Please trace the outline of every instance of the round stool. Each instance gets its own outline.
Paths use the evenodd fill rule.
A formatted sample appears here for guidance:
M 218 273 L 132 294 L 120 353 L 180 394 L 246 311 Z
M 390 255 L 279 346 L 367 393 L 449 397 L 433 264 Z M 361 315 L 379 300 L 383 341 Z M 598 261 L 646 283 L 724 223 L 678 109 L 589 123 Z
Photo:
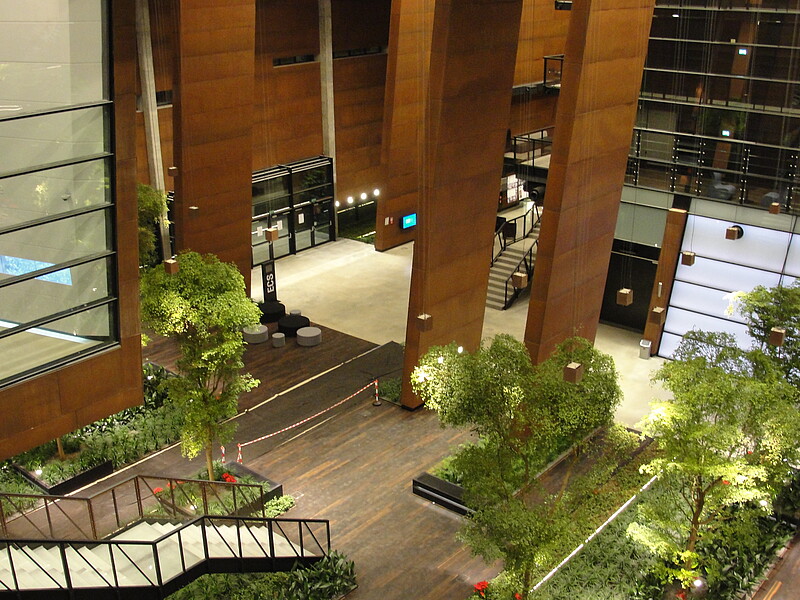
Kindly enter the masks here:
M 267 327 L 262 324 L 245 327 L 242 331 L 244 341 L 249 344 L 258 344 L 266 342 L 269 338 L 269 332 Z
M 301 315 L 301 310 L 297 309 L 292 309 L 294 310 L 290 310 L 290 315 L 293 315 L 297 316 Z
M 300 346 L 309 347 L 318 345 L 321 341 L 321 330 L 317 327 L 308 326 L 301 328 L 297 331 L 297 344 Z
M 279 321 L 286 314 L 285 307 L 281 302 L 273 301 L 270 301 L 259 304 L 262 313 L 261 322 L 262 324 L 273 323 Z
M 278 330 L 288 337 L 295 337 L 297 332 L 300 328 L 307 327 L 311 324 L 308 318 L 300 315 L 290 315 L 283 316 L 278 322 Z
M 272 335 L 272 345 L 276 348 L 285 346 L 285 334 L 278 332 Z

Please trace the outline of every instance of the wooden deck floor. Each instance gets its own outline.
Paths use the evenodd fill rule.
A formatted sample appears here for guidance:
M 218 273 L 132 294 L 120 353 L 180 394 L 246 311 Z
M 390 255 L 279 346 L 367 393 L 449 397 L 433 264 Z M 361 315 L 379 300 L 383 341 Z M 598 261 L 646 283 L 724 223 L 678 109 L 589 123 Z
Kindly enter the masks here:
M 458 600 L 469 595 L 474 584 L 499 572 L 499 565 L 487 566 L 481 559 L 473 558 L 454 537 L 462 518 L 411 494 L 411 479 L 440 460 L 451 447 L 467 439 L 464 433 L 441 429 L 434 413 L 424 410 L 409 412 L 389 402 L 374 408 L 371 394 L 365 393 L 299 428 L 245 448 L 244 465 L 284 485 L 284 492 L 298 498 L 297 506 L 286 516 L 331 519 L 332 545 L 356 561 L 359 587 L 347 600 L 405 600 L 411 593 L 421 600 Z M 323 344 L 314 348 L 300 348 L 291 340 L 280 350 L 265 344 L 248 348 L 245 359 L 247 369 L 263 383 L 241 406 L 243 410 L 262 403 L 237 417 L 240 423 L 236 441 L 242 442 L 285 427 L 334 404 L 378 375 L 397 375 L 402 366 L 402 349 L 396 344 L 381 347 L 360 358 L 356 358 L 374 345 L 323 327 Z M 201 466 L 200 459 L 190 462 L 182 458 L 178 448 L 171 448 L 81 493 L 89 496 L 137 473 L 187 477 Z M 152 361 L 173 369 L 177 351 L 165 340 L 156 340 L 143 353 Z M 344 362 L 343 366 L 273 398 L 277 394 Z M 229 446 L 229 459 L 236 446 Z

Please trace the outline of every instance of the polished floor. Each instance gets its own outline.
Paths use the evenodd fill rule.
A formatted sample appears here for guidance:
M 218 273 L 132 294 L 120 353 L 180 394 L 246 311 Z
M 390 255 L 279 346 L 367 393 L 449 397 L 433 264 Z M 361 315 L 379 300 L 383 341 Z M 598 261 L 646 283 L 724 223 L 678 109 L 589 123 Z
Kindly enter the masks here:
M 287 309 L 298 308 L 314 322 L 344 333 L 378 344 L 390 341 L 404 342 L 413 247 L 411 243 L 383 252 L 378 252 L 370 245 L 351 240 L 340 240 L 276 261 L 277 296 L 286 304 Z M 621 378 L 620 383 L 624 397 L 616 413 L 617 421 L 634 427 L 648 411 L 651 400 L 666 398 L 666 392 L 650 382 L 651 374 L 664 361 L 656 357 L 647 360 L 639 359 L 640 334 L 601 324 L 595 346 L 613 356 Z M 507 333 L 522 340 L 527 316 L 527 295 L 523 295 L 510 309 L 503 311 L 487 308 L 484 319 L 483 338 L 490 338 L 499 333 Z M 254 298 L 261 295 L 260 271 L 254 269 L 252 280 Z

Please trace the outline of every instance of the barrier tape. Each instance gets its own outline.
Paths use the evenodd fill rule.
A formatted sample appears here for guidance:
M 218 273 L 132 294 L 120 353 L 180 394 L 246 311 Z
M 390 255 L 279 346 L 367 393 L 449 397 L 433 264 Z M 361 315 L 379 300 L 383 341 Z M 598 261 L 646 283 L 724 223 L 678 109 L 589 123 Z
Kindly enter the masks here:
M 220 446 L 221 452 L 221 460 L 224 465 L 225 462 L 225 448 L 224 446 Z
M 282 429 L 247 442 L 238 444 L 238 456 L 237 461 L 242 463 L 242 448 L 265 440 L 295 428 L 304 424 L 339 406 L 363 392 L 371 386 L 375 385 L 376 395 L 377 399 L 377 390 L 378 380 L 376 379 L 355 392 L 349 396 L 343 399 L 331 406 L 315 414 Z
M 238 444 L 238 449 L 237 462 L 241 464 L 243 462 L 242 455 L 242 444 Z

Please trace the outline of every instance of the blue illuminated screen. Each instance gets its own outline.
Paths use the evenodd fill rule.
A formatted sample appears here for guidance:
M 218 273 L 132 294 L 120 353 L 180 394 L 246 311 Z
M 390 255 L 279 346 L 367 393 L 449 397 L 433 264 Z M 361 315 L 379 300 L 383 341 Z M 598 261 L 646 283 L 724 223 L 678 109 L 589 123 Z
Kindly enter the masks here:
M 402 217 L 401 228 L 404 229 L 408 229 L 415 226 L 417 223 L 417 213 L 413 213 Z
M 21 275 L 49 267 L 53 266 L 53 263 L 2 255 L 0 255 L 0 273 L 15 276 Z M 40 276 L 35 279 L 66 285 L 72 285 L 71 275 L 69 269 L 63 269 L 58 271 Z

